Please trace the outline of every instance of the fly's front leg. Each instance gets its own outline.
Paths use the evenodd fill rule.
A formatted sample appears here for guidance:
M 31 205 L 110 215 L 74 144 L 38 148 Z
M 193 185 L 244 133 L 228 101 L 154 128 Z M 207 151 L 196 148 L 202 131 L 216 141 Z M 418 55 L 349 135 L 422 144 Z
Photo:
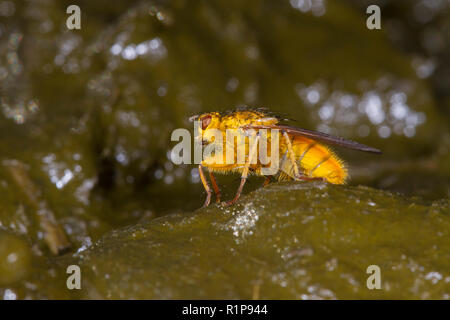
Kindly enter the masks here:
M 272 175 L 268 175 L 270 176 L 267 176 L 262 186 L 263 187 L 267 186 L 270 182 L 271 181 L 273 176 Z
M 209 170 L 209 174 L 213 189 L 215 193 L 216 197 L 216 203 L 220 203 L 221 196 L 221 192 L 219 188 L 215 178 L 211 170 Z
M 290 139 L 288 135 L 285 131 L 282 131 L 283 136 L 287 145 L 288 152 L 288 156 L 291 163 L 293 167 L 294 171 L 294 175 L 295 179 L 300 179 L 301 176 L 299 171 L 298 166 L 295 160 L 295 155 L 293 151 L 292 145 Z
M 247 179 L 250 166 L 254 156 L 256 156 L 258 143 L 260 137 L 258 132 L 256 135 L 256 140 L 254 144 L 253 144 L 248 157 L 245 164 L 243 172 L 241 178 L 241 182 L 236 194 L 234 198 L 230 201 L 226 202 L 226 205 L 233 205 L 239 198 L 243 189 L 245 183 Z
M 206 192 L 207 192 L 207 197 L 204 203 L 203 207 L 205 207 L 209 205 L 210 204 L 211 196 L 212 192 L 210 187 L 203 172 L 202 167 L 200 164 L 198 168 L 200 178 L 204 187 Z

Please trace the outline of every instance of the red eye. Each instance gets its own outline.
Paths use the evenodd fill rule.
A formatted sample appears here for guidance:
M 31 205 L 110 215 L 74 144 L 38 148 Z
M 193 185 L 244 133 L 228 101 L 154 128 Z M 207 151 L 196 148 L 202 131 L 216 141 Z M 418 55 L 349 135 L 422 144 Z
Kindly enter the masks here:
M 201 119 L 202 130 L 205 130 L 211 122 L 211 116 L 206 116 Z

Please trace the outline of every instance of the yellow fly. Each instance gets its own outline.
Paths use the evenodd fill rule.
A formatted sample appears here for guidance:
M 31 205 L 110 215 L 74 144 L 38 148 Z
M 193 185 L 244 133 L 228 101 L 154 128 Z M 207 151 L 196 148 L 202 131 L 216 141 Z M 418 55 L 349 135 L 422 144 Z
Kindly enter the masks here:
M 271 133 L 274 129 L 278 131 L 278 148 L 279 158 L 278 172 L 272 175 L 268 175 L 263 185 L 267 185 L 273 177 L 279 181 L 286 180 L 320 180 L 335 184 L 345 184 L 348 174 L 345 164 L 326 144 L 336 145 L 365 152 L 380 153 L 380 150 L 352 141 L 318 132 L 284 125 L 280 124 L 280 119 L 262 111 L 245 110 L 223 114 L 216 112 L 207 113 L 189 118 L 200 122 L 198 134 L 204 146 L 212 145 L 218 149 L 225 150 L 222 161 L 218 162 L 214 154 L 204 159 L 199 166 L 199 174 L 203 185 L 207 193 L 207 197 L 204 206 L 209 205 L 212 193 L 215 192 L 217 202 L 220 202 L 220 191 L 213 173 L 217 172 L 223 174 L 231 172 L 237 172 L 241 174 L 241 183 L 235 196 L 227 205 L 234 204 L 238 199 L 249 174 L 262 175 L 263 169 L 268 167 L 272 164 L 263 163 L 258 156 L 259 131 L 265 128 L 267 143 L 267 152 L 271 154 Z M 225 137 L 226 132 L 234 132 L 239 130 L 253 132 L 256 143 L 249 143 L 249 139 L 237 139 L 236 148 L 231 149 L 234 154 L 232 156 L 235 161 L 231 163 L 226 161 L 227 141 Z M 212 191 L 203 172 L 203 167 L 208 169 L 213 189 Z M 215 131 L 219 130 L 224 136 L 223 140 L 217 140 L 210 132 Z M 243 152 L 245 161 L 241 164 L 235 160 L 239 152 Z

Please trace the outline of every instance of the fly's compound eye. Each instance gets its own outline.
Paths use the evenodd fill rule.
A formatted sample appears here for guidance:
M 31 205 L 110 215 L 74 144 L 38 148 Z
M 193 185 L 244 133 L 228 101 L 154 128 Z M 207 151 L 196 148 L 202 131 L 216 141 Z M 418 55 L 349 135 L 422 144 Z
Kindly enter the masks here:
M 205 130 L 211 122 L 211 116 L 206 116 L 201 119 L 202 130 Z

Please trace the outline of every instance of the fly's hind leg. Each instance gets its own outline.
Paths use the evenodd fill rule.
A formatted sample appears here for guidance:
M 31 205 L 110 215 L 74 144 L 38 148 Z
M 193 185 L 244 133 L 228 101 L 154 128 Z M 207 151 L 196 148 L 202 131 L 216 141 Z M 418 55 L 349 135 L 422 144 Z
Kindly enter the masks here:
M 200 178 L 207 194 L 207 197 L 204 203 L 203 207 L 205 207 L 209 205 L 210 204 L 211 196 L 212 192 L 210 187 L 203 172 L 202 167 L 200 164 L 198 168 Z
M 221 192 L 219 188 L 215 178 L 211 170 L 209 170 L 209 174 L 213 189 L 215 193 L 216 197 L 216 203 L 220 203 L 221 196 Z
M 300 173 L 297 163 L 295 160 L 295 156 L 290 139 L 288 135 L 285 131 L 282 131 L 283 136 L 286 142 L 288 151 L 288 156 L 294 170 L 294 176 L 296 180 L 315 181 L 322 181 L 326 182 L 326 179 L 321 177 L 307 177 Z
M 260 136 L 259 137 L 259 133 L 257 133 L 256 136 L 256 140 L 252 146 L 250 152 L 249 150 L 249 155 L 246 161 L 243 172 L 241 178 L 241 182 L 236 194 L 234 198 L 230 201 L 226 202 L 226 206 L 232 205 L 238 200 L 243 189 L 245 183 L 247 179 L 250 166 L 254 156 L 256 156 L 257 148 Z

